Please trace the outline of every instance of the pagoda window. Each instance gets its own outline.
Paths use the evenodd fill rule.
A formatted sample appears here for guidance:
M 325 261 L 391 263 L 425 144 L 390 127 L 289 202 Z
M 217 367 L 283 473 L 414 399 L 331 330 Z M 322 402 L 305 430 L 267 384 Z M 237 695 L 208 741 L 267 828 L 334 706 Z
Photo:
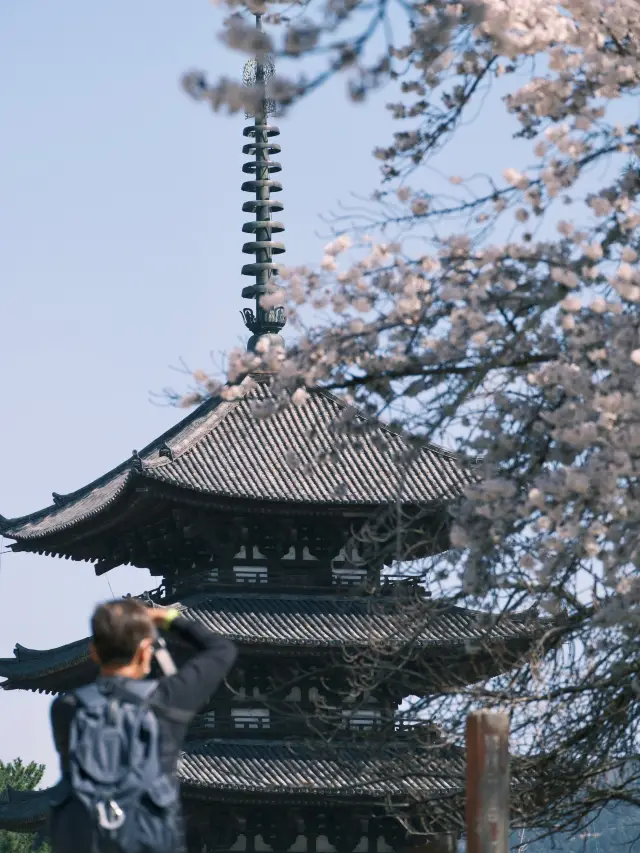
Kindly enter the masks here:
M 304 835 L 298 835 L 292 845 L 287 848 L 288 853 L 306 853 L 308 848 L 307 839 Z M 258 853 L 271 853 L 275 848 L 264 840 L 261 835 L 256 835 L 253 840 L 254 850 Z
M 326 835 L 319 835 L 316 840 L 316 853 L 334 853 L 337 849 L 329 840 Z M 360 838 L 357 844 L 353 849 L 352 853 L 366 853 L 369 849 L 369 842 L 368 837 L 364 836 Z
M 349 586 L 358 585 L 364 583 L 367 577 L 367 569 L 356 548 L 351 548 L 350 557 L 344 547 L 340 552 L 337 557 L 333 559 L 331 564 L 332 572 L 332 585 L 338 585 Z
M 302 835 L 298 835 L 293 845 L 289 849 L 289 853 L 305 853 L 307 850 L 307 840 L 306 836 Z
M 239 584 L 255 584 L 259 585 L 268 583 L 268 570 L 266 566 L 234 566 L 234 574 L 235 582 Z
M 268 709 L 260 708 L 246 708 L 242 709 L 232 709 L 231 714 L 235 729 L 241 729 L 264 730 L 270 728 L 270 713 Z
M 298 703 L 302 701 L 302 697 L 301 688 L 298 686 L 293 686 L 289 694 L 286 696 L 285 701 Z
M 342 712 L 343 718 L 348 728 L 353 731 L 361 731 L 377 729 L 380 725 L 381 719 L 381 711 L 378 709 L 359 709 L 355 710 L 345 710 Z
M 346 567 L 332 567 L 332 585 L 352 586 L 361 584 L 365 582 L 367 574 L 366 569 L 353 566 Z
M 351 548 L 350 557 L 347 553 L 347 549 L 343 547 L 340 551 L 338 555 L 334 558 L 333 563 L 338 564 L 342 564 L 349 563 L 355 566 L 361 566 L 364 562 L 356 547 Z
M 193 561 L 191 568 L 192 572 L 198 573 L 203 580 L 208 581 L 218 582 L 218 568 L 215 564 L 215 558 L 207 551 L 200 551 L 196 556 L 196 560 Z
M 201 714 L 202 725 L 206 728 L 210 729 L 214 729 L 216 724 L 215 715 L 215 710 L 211 710 Z

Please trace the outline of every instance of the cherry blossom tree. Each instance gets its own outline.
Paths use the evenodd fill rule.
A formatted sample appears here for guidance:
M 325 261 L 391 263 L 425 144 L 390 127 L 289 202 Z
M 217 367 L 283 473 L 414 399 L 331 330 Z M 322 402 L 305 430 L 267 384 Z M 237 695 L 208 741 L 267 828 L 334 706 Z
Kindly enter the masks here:
M 447 507 L 451 550 L 434 557 L 415 545 L 426 525 L 419 513 L 403 513 L 401 487 L 397 505 L 380 524 L 394 525 L 394 536 L 381 537 L 375 525 L 358 535 L 388 544 L 387 564 L 454 599 L 502 618 L 514 610 L 539 609 L 539 643 L 510 673 L 451 690 L 446 697 L 416 699 L 407 713 L 434 718 L 459 733 L 467 709 L 477 703 L 510 709 L 516 750 L 536 763 L 537 788 L 526 803 L 530 816 L 551 826 L 579 826 L 593 809 L 614 801 L 639 803 L 640 644 L 640 276 L 640 129 L 637 97 L 640 87 L 640 16 L 637 0 L 486 0 L 481 3 L 403 3 L 322 0 L 305 8 L 306 18 L 275 16 L 283 28 L 281 44 L 250 31 L 234 10 L 225 36 L 231 45 L 305 60 L 315 53 L 329 58 L 317 77 L 276 81 L 271 96 L 290 105 L 338 70 L 348 75 L 350 95 L 358 101 L 382 81 L 394 81 L 397 101 L 388 106 L 402 128 L 374 151 L 381 164 L 381 183 L 365 214 L 337 230 L 318 266 L 284 270 L 262 302 L 265 307 L 284 305 L 296 338 L 287 350 L 265 336 L 254 353 L 233 352 L 224 395 L 233 397 L 239 377 L 257 369 L 275 370 L 272 406 L 304 406 L 310 390 L 320 387 L 337 392 L 368 416 L 382 418 L 407 438 L 407 467 L 429 442 L 448 442 L 473 474 L 473 484 Z M 483 151 L 474 150 L 460 175 L 451 175 L 446 197 L 424 189 L 424 170 L 461 130 L 482 99 L 500 85 L 507 134 L 514 121 L 531 157 L 527 166 L 505 162 L 501 175 L 486 172 Z M 241 107 L 249 95 L 227 81 L 210 84 L 193 73 L 187 77 L 188 90 L 215 106 Z M 198 372 L 188 404 L 219 390 L 214 380 Z M 386 651 L 354 667 L 354 686 L 366 681 Z M 337 440 L 357 427 L 350 410 L 335 427 Z M 420 235 L 419 251 L 406 235 Z

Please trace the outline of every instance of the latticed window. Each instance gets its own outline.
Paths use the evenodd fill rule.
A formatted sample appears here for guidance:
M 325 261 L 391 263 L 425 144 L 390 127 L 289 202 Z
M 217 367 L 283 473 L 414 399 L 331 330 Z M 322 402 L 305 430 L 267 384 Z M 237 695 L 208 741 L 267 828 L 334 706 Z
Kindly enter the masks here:
M 295 686 L 291 688 L 290 693 L 285 697 L 285 701 L 292 702 L 301 702 L 302 698 L 302 694 L 300 686 Z
M 348 556 L 344 547 L 332 562 L 332 581 L 333 585 L 345 585 L 350 586 L 362 584 L 366 581 L 367 573 L 366 567 L 356 548 L 352 548 Z
M 198 556 L 197 561 L 192 564 L 192 569 L 195 573 L 196 578 L 205 582 L 217 583 L 219 580 L 219 570 L 215 563 L 215 557 L 205 551 L 201 551 Z
M 268 570 L 266 566 L 235 566 L 234 571 L 235 583 L 250 584 L 264 584 L 268 583 Z
M 332 568 L 332 581 L 333 585 L 345 585 L 349 586 L 363 584 L 366 579 L 366 569 L 354 566 L 336 567 Z
M 351 730 L 358 731 L 374 729 L 379 727 L 381 720 L 381 711 L 378 709 L 357 709 L 355 710 L 344 710 L 342 713 L 346 724 Z
M 232 709 L 231 714 L 236 729 L 270 729 L 270 713 L 268 709 L 252 709 Z
M 201 720 L 204 727 L 214 729 L 216 724 L 215 715 L 215 711 L 211 710 L 201 714 Z

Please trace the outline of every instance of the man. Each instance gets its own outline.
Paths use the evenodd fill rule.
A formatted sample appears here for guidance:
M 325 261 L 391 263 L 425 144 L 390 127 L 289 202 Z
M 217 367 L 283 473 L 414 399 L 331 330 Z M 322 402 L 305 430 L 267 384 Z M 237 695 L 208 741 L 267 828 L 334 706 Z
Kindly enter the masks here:
M 77 833 L 84 832 L 82 844 L 87 846 L 87 852 L 146 850 L 145 842 L 130 834 L 125 841 L 119 820 L 145 807 L 147 812 L 138 822 L 146 832 L 155 819 L 157 823 L 175 800 L 175 820 L 180 824 L 177 801 L 177 761 L 190 721 L 208 702 L 236 660 L 236 649 L 232 643 L 214 635 L 199 623 L 181 616 L 178 609 L 148 608 L 136 599 L 123 599 L 100 605 L 93 614 L 90 653 L 100 672 L 94 685 L 56 698 L 51 709 L 53 736 L 60 760 L 62 778 L 60 798 L 53 803 L 51 829 L 54 853 L 65 853 L 74 838 L 73 850 L 84 853 Z M 162 677 L 158 682 L 141 682 L 151 671 L 157 629 L 168 631 L 191 646 L 195 653 L 174 675 Z M 132 777 L 117 789 L 117 801 L 98 802 L 106 789 L 116 799 L 116 785 L 104 787 L 110 776 L 117 762 L 132 762 L 140 767 L 124 768 Z M 170 842 L 167 850 L 183 850 L 182 830 L 178 827 L 175 846 Z M 150 756 L 148 743 L 157 743 L 157 770 Z M 158 790 L 145 797 L 156 784 L 148 772 L 159 776 Z M 141 753 L 136 738 L 147 745 L 147 753 Z M 157 832 L 166 834 L 174 831 L 158 824 Z M 142 721 L 146 727 L 142 739 L 138 728 Z M 128 808 L 121 807 L 127 789 Z M 137 784 L 143 793 L 130 794 Z M 140 754 L 139 760 L 121 757 Z M 128 818 L 128 825 L 133 826 L 134 818 Z M 87 826 L 80 830 L 81 818 Z M 163 845 L 156 839 L 155 849 Z

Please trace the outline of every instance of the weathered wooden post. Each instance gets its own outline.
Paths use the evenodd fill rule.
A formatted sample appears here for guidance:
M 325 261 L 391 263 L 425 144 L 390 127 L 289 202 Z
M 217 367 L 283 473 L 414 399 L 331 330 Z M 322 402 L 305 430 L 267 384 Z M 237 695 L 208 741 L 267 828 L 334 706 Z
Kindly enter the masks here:
M 467 762 L 466 815 L 467 839 L 467 853 L 508 853 L 509 847 L 509 720 L 507 714 L 485 711 L 470 713 L 467 719 L 466 736 Z

